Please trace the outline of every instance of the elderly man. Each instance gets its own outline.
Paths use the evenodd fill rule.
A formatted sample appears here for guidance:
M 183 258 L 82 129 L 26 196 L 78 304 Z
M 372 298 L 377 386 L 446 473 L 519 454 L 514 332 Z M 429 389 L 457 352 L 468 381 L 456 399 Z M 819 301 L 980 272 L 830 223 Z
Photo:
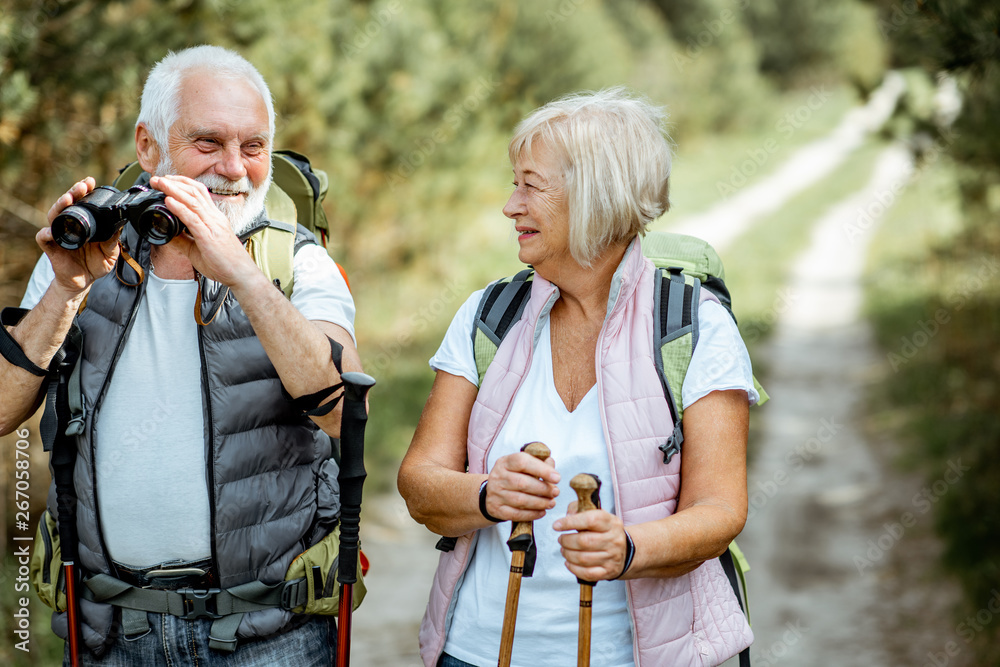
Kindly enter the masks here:
M 323 247 L 301 226 L 295 244 L 293 291 L 289 299 L 260 271 L 243 242 L 267 224 L 263 200 L 270 184 L 274 113 L 269 90 L 260 74 L 238 54 L 217 47 L 203 46 L 169 54 L 150 71 L 134 136 L 138 160 L 170 210 L 188 229 L 165 245 L 151 245 L 128 226 L 119 237 L 68 251 L 55 242 L 50 227 L 36 236 L 43 252 L 18 312 L 6 314 L 7 342 L 21 347 L 27 362 L 0 361 L 0 432 L 9 432 L 31 415 L 42 399 L 44 374 L 72 328 L 82 332 L 79 372 L 84 426 L 74 439 L 78 457 L 74 476 L 79 554 L 84 580 L 81 614 L 85 664 L 160 664 L 319 665 L 333 662 L 336 632 L 329 617 L 293 614 L 294 602 L 260 594 L 253 610 L 224 615 L 218 595 L 257 581 L 261 592 L 278 589 L 293 559 L 328 533 L 339 509 L 330 435 L 339 434 L 339 408 L 317 417 L 322 408 L 296 400 L 338 385 L 341 370 L 361 370 L 353 336 L 354 305 L 346 284 Z M 76 184 L 51 207 L 48 220 L 95 188 L 95 180 L 88 178 Z M 150 612 L 150 591 L 168 590 L 165 613 Z M 55 633 L 67 637 L 66 613 L 53 615 Z M 113 595 L 88 583 L 100 579 L 127 591 Z

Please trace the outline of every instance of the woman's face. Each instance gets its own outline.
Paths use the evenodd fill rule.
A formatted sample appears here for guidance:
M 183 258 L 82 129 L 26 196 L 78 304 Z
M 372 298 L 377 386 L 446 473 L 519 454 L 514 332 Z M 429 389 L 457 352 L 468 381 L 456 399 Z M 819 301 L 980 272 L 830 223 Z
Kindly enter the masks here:
M 513 168 L 515 188 L 503 210 L 504 215 L 513 220 L 518 237 L 519 250 L 518 257 L 521 262 L 531 265 L 544 276 L 545 265 L 556 266 L 564 262 L 573 261 L 569 246 L 569 226 L 568 203 L 561 164 L 557 155 L 542 141 L 535 141 L 531 146 L 531 159 L 522 154 Z

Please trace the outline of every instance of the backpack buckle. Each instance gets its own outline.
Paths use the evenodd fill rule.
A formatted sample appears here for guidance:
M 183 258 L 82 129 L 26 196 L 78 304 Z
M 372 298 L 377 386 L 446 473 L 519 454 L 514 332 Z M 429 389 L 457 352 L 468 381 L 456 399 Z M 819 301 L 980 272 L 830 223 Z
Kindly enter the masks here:
M 287 581 L 282 585 L 280 593 L 280 608 L 286 611 L 291 611 L 308 603 L 308 594 L 307 581 L 304 577 L 298 579 Z M 317 595 L 317 598 L 321 596 Z
M 658 447 L 663 453 L 663 460 L 664 464 L 669 464 L 674 455 L 680 453 L 682 444 L 684 439 L 682 428 L 679 422 L 675 425 L 673 433 L 669 436 L 665 442 Z
M 217 588 L 207 589 L 200 589 L 184 588 L 176 591 L 182 598 L 183 609 L 185 613 L 178 617 L 187 620 L 194 620 L 202 618 L 213 619 L 213 620 L 223 617 L 214 610 L 215 604 L 215 597 L 221 590 Z M 207 603 L 213 601 L 213 610 L 209 610 Z
M 74 417 L 69 421 L 65 433 L 66 436 L 74 436 L 82 434 L 84 431 L 84 415 L 81 414 Z

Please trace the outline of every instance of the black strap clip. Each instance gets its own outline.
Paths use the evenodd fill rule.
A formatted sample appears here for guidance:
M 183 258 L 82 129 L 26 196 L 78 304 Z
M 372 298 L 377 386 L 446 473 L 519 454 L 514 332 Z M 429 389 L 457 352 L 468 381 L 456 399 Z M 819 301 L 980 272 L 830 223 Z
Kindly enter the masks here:
M 451 537 L 441 537 L 437 542 L 435 546 L 436 549 L 445 553 L 453 551 L 457 544 L 457 538 Z
M 522 577 L 532 577 L 537 555 L 537 548 L 533 537 L 533 533 L 522 533 L 520 536 L 510 538 L 506 543 L 511 552 L 517 551 L 521 551 L 525 552 L 525 556 Z
M 202 618 L 213 619 L 217 619 L 223 617 L 214 610 L 209 610 L 207 602 L 211 601 L 213 607 L 216 607 L 216 595 L 220 593 L 220 589 L 214 588 L 201 590 L 189 588 L 184 588 L 176 591 L 183 599 L 183 607 L 185 614 L 179 617 L 185 620 L 194 620 Z
M 291 611 L 298 607 L 304 606 L 308 601 L 308 595 L 307 580 L 303 578 L 287 581 L 282 585 L 280 593 L 280 608 L 286 611 Z M 323 595 L 316 595 L 317 599 Z
M 679 421 L 675 424 L 673 432 L 664 443 L 659 446 L 664 455 L 663 461 L 667 465 L 675 454 L 680 453 L 682 444 L 684 439 L 682 427 Z

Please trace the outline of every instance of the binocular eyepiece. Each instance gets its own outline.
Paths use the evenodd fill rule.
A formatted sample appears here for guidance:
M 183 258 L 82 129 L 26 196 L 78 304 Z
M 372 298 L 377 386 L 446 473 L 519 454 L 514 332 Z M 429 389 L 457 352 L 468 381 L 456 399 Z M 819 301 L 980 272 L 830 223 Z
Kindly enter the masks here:
M 52 222 L 52 234 L 57 243 L 66 249 L 75 250 L 87 243 L 107 241 L 127 223 L 132 222 L 137 232 L 155 246 L 166 244 L 186 228 L 183 224 L 164 204 L 166 194 L 143 185 L 135 185 L 124 192 L 110 186 L 101 186 L 62 211 Z

